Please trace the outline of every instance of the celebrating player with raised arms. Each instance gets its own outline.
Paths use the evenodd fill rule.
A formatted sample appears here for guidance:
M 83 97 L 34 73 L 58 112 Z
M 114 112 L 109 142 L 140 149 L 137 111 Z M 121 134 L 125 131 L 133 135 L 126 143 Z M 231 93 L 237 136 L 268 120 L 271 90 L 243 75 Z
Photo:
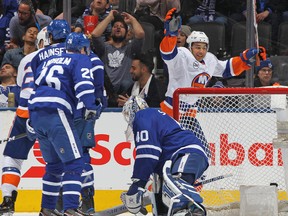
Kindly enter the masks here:
M 141 98 L 137 96 L 131 96 L 124 106 L 122 112 L 125 118 L 128 123 L 128 127 L 132 127 L 134 135 L 136 154 L 132 177 L 133 182 L 125 196 L 124 203 L 129 211 L 134 214 L 138 213 L 142 207 L 143 194 L 150 175 L 154 173 L 159 175 L 162 184 L 162 189 L 157 196 L 164 196 L 167 198 L 162 200 L 167 207 L 165 212 L 160 212 L 160 206 L 164 204 L 157 202 L 157 209 L 160 214 L 176 215 L 180 211 L 185 211 L 191 215 L 206 215 L 206 211 L 202 204 L 203 200 L 200 195 L 193 186 L 195 180 L 199 178 L 208 167 L 208 159 L 203 146 L 199 139 L 190 130 L 183 130 L 179 124 L 172 118 L 160 110 L 149 108 L 146 102 Z M 174 200 L 177 195 L 178 199 Z
M 254 57 L 259 51 L 255 48 L 248 49 L 244 51 L 240 55 L 224 61 L 219 60 L 215 55 L 209 52 L 209 39 L 204 32 L 194 31 L 189 35 L 186 41 L 189 45 L 188 49 L 184 47 L 177 47 L 177 36 L 181 27 L 181 17 L 176 15 L 176 8 L 172 8 L 166 15 L 164 26 L 165 30 L 165 35 L 160 45 L 160 50 L 162 58 L 167 65 L 169 76 L 169 81 L 166 94 L 165 93 L 166 99 L 161 104 L 161 109 L 172 117 L 173 113 L 173 109 L 172 104 L 174 91 L 178 88 L 191 87 L 204 88 L 212 76 L 227 78 L 240 75 L 244 71 L 250 68 L 254 60 Z M 195 103 L 197 99 L 192 100 L 189 98 L 188 102 Z

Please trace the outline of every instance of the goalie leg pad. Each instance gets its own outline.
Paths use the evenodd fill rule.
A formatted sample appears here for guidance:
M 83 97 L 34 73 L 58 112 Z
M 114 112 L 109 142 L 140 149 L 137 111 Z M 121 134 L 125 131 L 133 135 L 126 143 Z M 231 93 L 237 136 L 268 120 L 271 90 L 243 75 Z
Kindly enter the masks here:
M 175 175 L 179 173 L 183 173 L 182 178 L 183 179 L 192 185 L 194 184 L 195 180 L 201 177 L 204 171 L 208 168 L 208 164 L 204 157 L 202 155 L 195 153 L 187 153 L 184 155 L 176 155 L 176 160 L 172 162 L 173 164 L 171 170 L 172 175 Z M 185 178 L 185 176 L 189 176 L 190 173 L 190 176 L 194 176 L 194 179 L 189 177 L 190 178 Z
M 169 207 L 168 214 L 169 215 L 174 214 L 172 213 L 189 207 L 187 205 L 192 203 L 196 205 L 203 202 L 203 199 L 193 186 L 180 178 L 178 179 L 174 178 L 171 173 L 171 167 L 172 161 L 167 161 L 164 166 L 163 169 L 163 175 L 164 179 L 162 191 L 162 199 L 164 204 Z

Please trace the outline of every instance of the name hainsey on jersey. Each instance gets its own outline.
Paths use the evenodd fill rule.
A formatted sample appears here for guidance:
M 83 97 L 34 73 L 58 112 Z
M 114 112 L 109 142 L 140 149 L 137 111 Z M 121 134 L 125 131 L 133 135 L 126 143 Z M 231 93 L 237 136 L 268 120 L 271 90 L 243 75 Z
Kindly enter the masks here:
M 44 61 L 37 69 L 35 75 L 35 93 L 31 95 L 29 102 L 29 109 L 32 110 L 38 108 L 45 110 L 52 109 L 54 110 L 58 108 L 67 112 L 73 114 L 76 108 L 78 101 L 82 101 L 87 109 L 96 110 L 94 90 L 93 80 L 93 76 L 91 72 L 92 65 L 89 57 L 81 54 L 76 54 L 62 53 L 62 56 L 53 56 Z

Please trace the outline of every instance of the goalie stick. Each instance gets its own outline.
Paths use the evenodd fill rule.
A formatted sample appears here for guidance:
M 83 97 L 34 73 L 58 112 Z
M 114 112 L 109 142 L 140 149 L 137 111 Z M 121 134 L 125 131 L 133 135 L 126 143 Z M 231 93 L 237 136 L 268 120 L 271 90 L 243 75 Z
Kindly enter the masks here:
M 119 205 L 105 210 L 94 213 L 93 216 L 115 216 L 124 213 L 129 212 L 124 204 L 123 205 Z M 194 184 L 194 186 L 198 186 L 206 184 L 219 180 L 229 177 L 233 176 L 233 174 L 229 173 L 231 174 L 226 174 L 211 178 Z M 143 199 L 143 206 L 151 205 L 151 194 L 149 194 L 153 192 L 149 192 L 148 196 L 144 196 Z M 140 212 L 145 215 L 146 213 L 147 212 L 142 212 L 146 210 L 144 207 Z
M 204 180 L 200 182 L 195 183 L 194 186 L 195 187 L 209 183 L 219 180 L 229 177 L 233 176 L 234 175 L 230 173 L 228 174 L 222 175 L 215 177 L 205 180 Z
M 11 141 L 20 139 L 25 137 L 28 135 L 25 133 L 21 133 L 21 134 L 13 136 L 3 140 L 0 140 L 0 144 L 2 144 L 2 143 Z
M 122 205 L 117 206 L 101 211 L 97 212 L 92 215 L 96 216 L 113 216 L 128 212 L 128 211 L 125 205 L 124 204 Z M 150 197 L 151 196 L 144 196 L 143 199 L 143 206 L 146 206 L 151 204 Z M 144 207 L 140 212 L 145 215 L 146 213 L 147 215 L 147 211 Z

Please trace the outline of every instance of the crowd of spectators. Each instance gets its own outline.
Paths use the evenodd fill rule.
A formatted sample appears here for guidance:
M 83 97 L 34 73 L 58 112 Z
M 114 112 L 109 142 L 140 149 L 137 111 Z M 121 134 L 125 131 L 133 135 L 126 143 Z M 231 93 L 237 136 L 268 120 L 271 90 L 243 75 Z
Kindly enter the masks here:
M 155 41 L 154 48 L 156 55 L 155 68 L 147 67 L 156 80 L 162 80 L 165 90 L 169 79 L 167 71 L 167 67 L 160 56 L 159 45 L 164 36 L 164 25 L 166 13 L 172 8 L 176 8 L 177 12 L 182 18 L 182 27 L 177 40 L 177 46 L 187 47 L 186 39 L 192 32 L 191 28 L 196 23 L 214 22 L 224 24 L 226 41 L 224 49 L 228 60 L 229 55 L 232 26 L 238 22 L 246 21 L 247 12 L 246 7 L 246 1 L 236 0 L 199 0 L 195 1 L 185 0 L 138 0 L 134 1 L 104 0 L 71 0 L 71 29 L 76 32 L 84 32 L 91 40 L 91 48 L 101 59 L 105 65 L 105 86 L 109 100 L 109 107 L 119 107 L 119 94 L 123 101 L 131 94 L 131 88 L 135 82 L 133 75 L 132 62 L 133 56 L 148 55 L 142 51 L 145 44 L 145 34 L 152 34 L 149 32 L 145 32 L 141 26 L 142 21 L 150 23 L 155 27 L 154 35 Z M 63 19 L 63 0 L 0 0 L 0 63 L 2 67 L 9 64 L 16 68 L 22 58 L 37 49 L 35 43 L 37 33 L 54 19 Z M 278 28 L 281 23 L 288 22 L 288 0 L 256 0 L 256 23 L 266 22 L 272 25 L 272 48 L 267 53 L 267 57 L 277 55 L 278 43 Z M 88 16 L 97 16 L 95 27 L 91 32 L 85 30 L 85 21 Z M 130 11 L 123 7 L 123 2 L 133 3 L 135 7 Z

